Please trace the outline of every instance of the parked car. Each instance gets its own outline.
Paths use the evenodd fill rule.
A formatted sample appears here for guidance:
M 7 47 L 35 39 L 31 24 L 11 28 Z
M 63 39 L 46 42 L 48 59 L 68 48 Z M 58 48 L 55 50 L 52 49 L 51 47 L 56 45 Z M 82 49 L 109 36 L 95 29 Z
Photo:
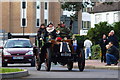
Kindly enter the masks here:
M 33 47 L 29 39 L 19 38 L 15 38 L 13 39 L 7 39 L 9 40 L 5 43 L 4 47 L 0 47 L 1 48 L 3 49 L 2 54 L 2 66 L 5 67 L 9 64 L 8 63 L 12 64 L 17 63 L 31 63 L 31 66 L 35 66 L 35 61 L 33 53 Z

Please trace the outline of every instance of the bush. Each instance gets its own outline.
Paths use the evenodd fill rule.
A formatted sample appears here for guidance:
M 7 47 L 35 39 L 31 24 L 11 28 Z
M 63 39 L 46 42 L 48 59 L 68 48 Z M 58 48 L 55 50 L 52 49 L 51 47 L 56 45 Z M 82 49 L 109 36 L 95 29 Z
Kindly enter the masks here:
M 100 59 L 101 49 L 99 45 L 96 45 L 92 46 L 92 59 Z
M 74 34 L 75 37 L 77 41 L 77 43 L 79 47 L 79 48 L 83 48 L 84 46 L 84 41 L 86 40 L 87 36 L 83 35 L 85 36 L 80 36 L 80 34 Z

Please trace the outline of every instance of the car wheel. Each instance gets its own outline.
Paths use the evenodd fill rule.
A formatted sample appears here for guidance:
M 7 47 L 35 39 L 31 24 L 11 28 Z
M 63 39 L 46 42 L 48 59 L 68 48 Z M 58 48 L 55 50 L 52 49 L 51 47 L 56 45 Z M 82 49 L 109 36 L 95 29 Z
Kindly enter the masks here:
M 41 65 L 40 56 L 38 54 L 35 59 L 36 62 L 35 63 L 36 69 L 39 71 L 41 69 Z

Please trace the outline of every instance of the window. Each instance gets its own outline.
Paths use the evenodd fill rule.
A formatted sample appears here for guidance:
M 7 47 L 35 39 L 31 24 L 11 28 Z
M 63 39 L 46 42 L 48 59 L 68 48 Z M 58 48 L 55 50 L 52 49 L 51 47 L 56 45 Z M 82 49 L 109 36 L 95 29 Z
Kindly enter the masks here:
M 97 14 L 96 16 L 95 14 L 95 24 L 99 24 L 97 23 L 101 22 L 101 14 Z
M 91 28 L 91 22 L 89 21 L 82 21 L 82 27 L 83 29 L 87 29 Z
M 38 10 L 40 8 L 38 4 L 37 7 Z
M 39 9 L 40 9 L 40 1 L 37 1 L 36 4 L 36 8 Z
M 109 22 L 109 13 L 107 13 L 106 16 L 106 21 Z
M 22 8 L 25 9 L 26 7 L 26 2 L 22 2 Z
M 45 2 L 45 10 L 47 10 L 47 2 Z
M 82 8 L 82 12 L 87 12 L 87 8 Z
M 26 27 L 27 25 L 27 19 L 26 15 L 27 13 L 26 12 L 27 4 L 26 0 L 22 0 L 21 3 L 21 27 Z
M 22 26 L 26 26 L 26 19 L 24 18 L 22 18 Z
M 39 19 L 37 19 L 37 26 L 39 27 L 40 26 L 39 21 Z
M 118 18 L 118 13 L 114 13 L 114 22 L 118 22 L 119 21 Z
M 40 5 L 41 5 L 39 0 L 37 0 L 36 3 L 36 27 L 40 27 L 40 22 L 41 22 L 40 18 L 41 20 L 40 16 L 41 14 L 41 10 L 39 9 L 41 9 Z
M 47 25 L 47 19 L 45 19 L 45 25 Z

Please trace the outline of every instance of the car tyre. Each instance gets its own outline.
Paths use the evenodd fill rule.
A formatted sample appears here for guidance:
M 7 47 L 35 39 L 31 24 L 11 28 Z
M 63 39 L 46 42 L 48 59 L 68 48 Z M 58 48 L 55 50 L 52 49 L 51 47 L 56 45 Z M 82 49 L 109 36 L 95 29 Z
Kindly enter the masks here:
M 73 62 L 71 61 L 72 62 L 68 62 L 67 65 L 68 70 L 71 71 L 73 67 Z

